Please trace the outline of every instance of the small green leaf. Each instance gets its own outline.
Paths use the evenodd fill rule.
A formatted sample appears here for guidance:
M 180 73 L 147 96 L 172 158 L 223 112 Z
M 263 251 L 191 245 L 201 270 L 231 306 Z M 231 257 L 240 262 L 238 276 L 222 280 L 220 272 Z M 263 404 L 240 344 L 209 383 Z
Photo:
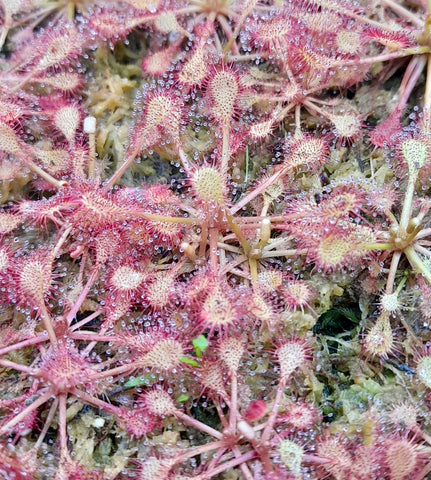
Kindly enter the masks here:
M 199 363 L 192 359 L 187 357 L 180 357 L 180 361 L 184 363 L 195 367 L 199 367 Z
M 180 403 L 183 402 L 187 401 L 189 397 L 188 395 L 185 394 L 181 395 L 175 400 Z
M 138 377 L 135 378 L 130 380 L 124 384 L 124 387 L 129 388 L 138 387 L 146 385 L 147 386 L 152 384 L 151 380 L 154 380 L 151 375 L 147 375 Z
M 205 336 L 204 335 L 200 335 L 200 336 L 192 340 L 192 343 L 197 357 L 200 358 L 202 357 L 202 352 L 206 350 L 208 347 L 208 342 Z

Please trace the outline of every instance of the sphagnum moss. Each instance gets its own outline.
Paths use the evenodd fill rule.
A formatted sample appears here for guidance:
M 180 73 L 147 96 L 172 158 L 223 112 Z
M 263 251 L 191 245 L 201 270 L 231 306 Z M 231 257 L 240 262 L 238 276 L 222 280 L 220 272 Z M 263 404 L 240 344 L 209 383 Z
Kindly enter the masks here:
M 431 470 L 431 440 L 428 423 L 431 370 L 429 351 L 430 244 L 429 181 L 430 176 L 431 77 L 425 67 L 430 57 L 429 6 L 402 2 L 293 2 L 147 0 L 54 2 L 0 1 L 0 76 L 0 477 L 19 479 L 141 479 L 216 478 L 322 480 L 423 480 Z

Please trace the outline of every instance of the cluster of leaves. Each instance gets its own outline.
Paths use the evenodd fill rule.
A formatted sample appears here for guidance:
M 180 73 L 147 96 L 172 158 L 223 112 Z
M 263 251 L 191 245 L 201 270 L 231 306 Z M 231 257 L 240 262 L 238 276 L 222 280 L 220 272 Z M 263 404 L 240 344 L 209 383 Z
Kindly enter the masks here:
M 431 54 L 430 5 L 409 6 L 393 1 L 126 0 L 115 2 L 99 0 L 2 0 L 0 99 L 0 475 L 13 479 L 179 479 L 242 478 L 247 479 L 422 480 L 431 472 L 429 418 L 431 378 L 431 275 L 429 182 L 431 175 L 431 75 L 423 73 Z M 421 108 L 408 102 L 424 91 Z

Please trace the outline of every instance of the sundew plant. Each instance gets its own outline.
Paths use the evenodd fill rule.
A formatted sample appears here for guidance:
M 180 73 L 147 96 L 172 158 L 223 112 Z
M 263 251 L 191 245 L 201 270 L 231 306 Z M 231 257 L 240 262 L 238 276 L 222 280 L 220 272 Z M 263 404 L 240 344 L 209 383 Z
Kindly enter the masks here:
M 0 478 L 8 480 L 419 480 L 431 478 L 431 38 L 431 0 L 0 0 Z

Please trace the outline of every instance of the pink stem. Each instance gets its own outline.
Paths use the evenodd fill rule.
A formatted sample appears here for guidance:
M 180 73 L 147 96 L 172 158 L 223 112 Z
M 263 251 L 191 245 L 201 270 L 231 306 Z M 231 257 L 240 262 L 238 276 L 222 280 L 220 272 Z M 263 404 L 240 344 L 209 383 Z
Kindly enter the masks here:
M 178 410 L 174 413 L 176 418 L 201 431 L 207 433 L 213 437 L 217 439 L 222 439 L 224 434 L 208 426 L 184 413 Z
M 253 474 L 250 471 L 246 463 L 241 463 L 240 466 L 241 471 L 243 474 L 246 480 L 254 480 Z M 235 456 L 235 458 L 239 458 L 241 457 L 241 453 L 238 447 L 233 447 L 232 450 Z
M 337 65 L 338 67 L 350 66 L 370 64 L 375 63 L 391 60 L 396 58 L 400 58 L 413 55 L 419 55 L 429 53 L 429 47 L 413 47 L 395 52 L 394 52 L 377 55 L 373 57 L 365 57 L 360 59 L 345 61 L 340 61 Z M 337 66 L 334 63 L 334 67 Z
M 304 462 L 310 463 L 313 464 L 322 465 L 327 464 L 331 462 L 329 459 L 310 454 L 304 454 L 302 458 Z
M 6 368 L 10 368 L 15 370 L 20 371 L 29 375 L 34 375 L 34 370 L 30 367 L 23 365 L 7 360 L 3 359 L 0 359 L 0 365 Z
M 4 348 L 0 349 L 0 355 L 3 355 L 11 351 L 17 350 L 25 347 L 39 343 L 45 342 L 47 340 L 47 336 L 45 335 L 39 335 L 37 336 L 17 343 Z
M 90 405 L 100 408 L 106 411 L 114 414 L 123 409 L 121 409 L 110 404 L 76 388 L 70 389 L 70 393 L 78 398 L 83 400 Z
M 103 187 L 107 190 L 114 186 L 117 181 L 121 178 L 126 171 L 132 164 L 141 151 L 144 149 L 145 140 L 149 132 L 144 129 L 141 125 L 135 125 L 135 131 L 134 138 L 140 138 L 135 143 L 130 144 L 126 152 L 124 163 L 123 163 L 106 183 Z M 142 123 L 141 119 L 138 123 Z M 136 132 L 136 128 L 139 130 Z
M 431 461 L 425 465 L 425 467 L 416 474 L 415 475 L 411 480 L 422 480 L 426 478 L 427 478 L 428 473 L 430 473 L 431 471 Z
M 263 444 L 269 441 L 269 437 L 275 423 L 284 390 L 286 383 L 286 379 L 282 377 L 279 383 L 274 401 L 270 414 L 263 431 L 260 444 Z
M 230 461 L 229 461 L 210 471 L 205 472 L 202 476 L 202 478 L 208 479 L 231 468 L 235 467 L 244 463 L 257 457 L 257 453 L 254 451 L 250 451 Z
M 55 398 L 55 399 L 51 406 L 44 424 L 44 426 L 36 442 L 33 446 L 32 449 L 36 450 L 40 447 L 47 432 L 51 424 L 55 414 L 58 404 L 58 398 Z
M 58 419 L 60 444 L 61 456 L 62 457 L 68 453 L 67 448 L 67 428 L 66 411 L 67 407 L 66 402 L 67 395 L 63 392 L 59 397 L 59 421 Z
M 99 273 L 100 268 L 99 266 L 94 269 L 89 278 L 84 288 L 75 302 L 67 316 L 66 320 L 68 325 L 70 325 L 80 308 L 82 304 L 86 298 L 91 288 L 96 280 Z
M 74 332 L 70 334 L 70 338 L 71 338 L 75 340 L 92 341 L 94 340 L 98 342 L 116 342 L 114 341 L 120 342 L 118 338 L 112 335 L 104 335 L 96 333 L 91 333 L 83 331 L 77 331 L 79 332 Z
M 185 452 L 174 459 L 179 463 L 185 460 L 185 459 L 193 457 L 197 455 L 221 448 L 224 446 L 224 440 L 212 442 L 198 447 L 193 447 L 189 449 Z
M 230 214 L 233 215 L 264 191 L 275 182 L 278 178 L 286 173 L 285 169 L 282 168 L 279 170 L 257 187 L 251 192 L 247 195 L 239 202 L 230 209 Z
M 229 413 L 229 428 L 230 434 L 235 435 L 236 431 L 237 417 L 238 414 L 237 409 L 237 398 L 238 394 L 237 389 L 237 374 L 235 371 L 231 371 L 231 403 Z
M 427 228 L 422 230 L 417 234 L 415 238 L 418 239 L 423 238 L 429 236 L 431 236 L 431 228 Z
M 34 401 L 7 423 L 0 428 L 0 435 L 3 435 L 9 432 L 7 431 L 23 420 L 30 413 L 37 408 L 48 401 L 52 395 L 52 391 L 48 390 Z
M 216 467 L 222 457 L 225 453 L 227 449 L 227 447 L 223 447 L 225 448 L 220 448 L 213 456 L 211 459 L 211 461 L 206 465 L 207 470 L 210 470 Z
M 393 288 L 396 274 L 399 262 L 401 256 L 401 252 L 397 251 L 393 253 L 393 254 L 387 279 L 385 293 L 389 295 L 393 293 Z
M 69 330 L 72 331 L 79 329 L 82 326 L 101 315 L 104 311 L 104 309 L 98 309 L 97 311 L 85 318 L 79 322 L 73 325 Z
M 43 324 L 47 332 L 50 341 L 52 345 L 56 344 L 57 340 L 53 325 L 51 319 L 51 317 L 44 303 L 40 307 L 40 313 L 41 313 L 40 317 Z
M 409 99 L 410 95 L 420 76 L 427 61 L 426 56 L 422 55 L 420 56 L 414 56 L 410 61 L 407 67 L 402 80 L 399 90 L 401 94 L 401 98 L 399 99 L 398 106 L 401 110 L 404 107 Z
M 122 365 L 109 370 L 108 370 L 98 373 L 97 378 L 106 378 L 112 376 L 112 377 L 121 374 L 128 372 L 129 372 L 134 369 L 139 368 L 140 364 L 141 363 L 137 361 L 135 362 L 130 362 L 132 363 Z
M 228 22 L 224 16 L 222 15 L 217 15 L 217 20 L 225 33 L 228 40 L 232 38 L 233 33 Z M 236 43 L 233 40 L 232 47 L 232 51 L 235 55 L 239 53 L 238 47 Z
M 215 272 L 218 270 L 218 253 L 217 255 L 218 249 L 217 245 L 218 237 L 218 229 L 216 228 L 210 228 L 209 231 L 209 238 L 210 258 L 210 262 L 212 270 Z

